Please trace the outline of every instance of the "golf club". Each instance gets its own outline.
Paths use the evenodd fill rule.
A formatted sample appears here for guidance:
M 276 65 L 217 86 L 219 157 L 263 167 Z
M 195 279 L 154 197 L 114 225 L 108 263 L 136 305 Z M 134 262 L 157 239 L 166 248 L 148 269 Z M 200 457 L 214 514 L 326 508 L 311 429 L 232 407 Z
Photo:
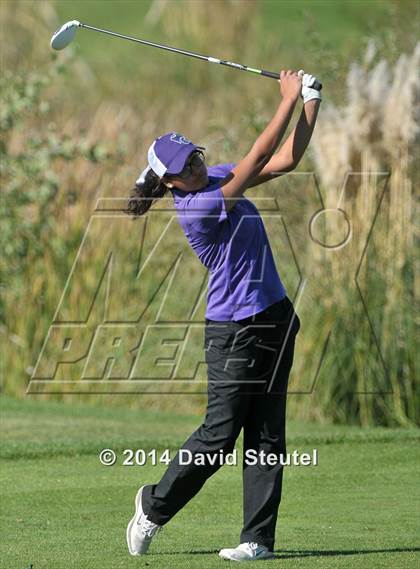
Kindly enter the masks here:
M 212 63 L 216 63 L 240 70 L 255 73 L 259 75 L 279 80 L 280 74 L 260 69 L 253 68 L 240 64 L 218 59 L 213 57 L 203 55 L 140 39 L 84 24 L 76 20 L 72 20 L 60 27 L 52 36 L 50 44 L 53 49 L 58 50 L 64 49 L 73 39 L 78 27 L 99 32 L 153 47 L 162 49 L 203 60 Z M 311 87 L 319 91 L 322 89 L 322 84 L 317 82 Z

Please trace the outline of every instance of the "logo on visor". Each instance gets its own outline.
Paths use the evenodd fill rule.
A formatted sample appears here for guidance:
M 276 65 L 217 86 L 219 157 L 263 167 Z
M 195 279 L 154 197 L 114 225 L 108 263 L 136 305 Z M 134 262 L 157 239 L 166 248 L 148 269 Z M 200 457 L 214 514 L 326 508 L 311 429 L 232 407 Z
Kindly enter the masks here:
M 170 138 L 170 140 L 179 144 L 191 144 L 191 141 L 190 141 L 183 136 L 176 133 L 173 133 Z

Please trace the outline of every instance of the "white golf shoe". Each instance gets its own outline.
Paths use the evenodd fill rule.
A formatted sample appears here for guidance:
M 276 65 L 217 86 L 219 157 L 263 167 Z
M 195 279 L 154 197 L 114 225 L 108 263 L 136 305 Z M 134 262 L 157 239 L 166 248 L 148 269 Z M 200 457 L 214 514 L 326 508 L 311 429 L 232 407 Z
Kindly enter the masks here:
M 270 559 L 275 557 L 274 553 L 268 550 L 268 548 L 262 545 L 258 545 L 257 543 L 253 542 L 245 542 L 247 543 L 242 543 L 234 549 L 223 549 L 219 552 L 219 556 L 224 559 L 228 560 L 237 561 L 251 561 L 263 559 Z
M 131 555 L 136 556 L 146 554 L 152 539 L 156 533 L 162 529 L 162 526 L 154 523 L 148 519 L 142 508 L 142 493 L 144 486 L 142 486 L 137 493 L 135 500 L 135 513 L 133 517 L 130 521 L 127 527 L 126 534 L 128 548 Z

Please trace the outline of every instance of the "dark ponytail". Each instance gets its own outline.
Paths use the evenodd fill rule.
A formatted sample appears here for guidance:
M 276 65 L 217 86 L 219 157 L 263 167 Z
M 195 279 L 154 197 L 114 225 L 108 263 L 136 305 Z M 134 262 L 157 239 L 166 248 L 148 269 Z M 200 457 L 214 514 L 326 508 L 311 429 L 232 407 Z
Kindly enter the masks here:
M 154 201 L 164 196 L 168 190 L 168 189 L 155 172 L 150 169 L 146 174 L 144 183 L 136 183 L 132 189 L 125 213 L 137 217 L 143 215 L 150 208 Z

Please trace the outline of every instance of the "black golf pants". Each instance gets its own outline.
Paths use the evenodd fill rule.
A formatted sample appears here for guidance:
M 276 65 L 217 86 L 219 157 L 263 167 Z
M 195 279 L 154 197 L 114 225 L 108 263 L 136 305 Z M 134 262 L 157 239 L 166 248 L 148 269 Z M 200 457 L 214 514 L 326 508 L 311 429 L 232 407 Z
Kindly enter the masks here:
M 290 299 L 286 297 L 258 314 L 240 321 L 217 322 L 206 319 L 205 338 L 206 362 L 208 366 L 208 404 L 204 422 L 187 440 L 181 448 L 189 450 L 194 458 L 197 454 L 210 455 L 231 453 L 242 427 L 244 431 L 243 466 L 243 526 L 240 536 L 240 543 L 254 541 L 273 550 L 278 510 L 281 498 L 283 469 L 282 464 L 267 465 L 258 459 L 256 464 L 251 464 L 261 453 L 286 454 L 285 427 L 286 403 L 288 379 L 293 360 L 295 337 L 301 326 Z M 146 486 L 143 492 L 143 509 L 150 520 L 160 525 L 167 523 L 202 487 L 207 479 L 221 467 L 219 459 L 213 464 L 196 465 L 193 460 L 188 464 L 181 464 L 178 451 L 158 484 Z M 246 450 L 251 450 L 252 460 L 246 460 Z

